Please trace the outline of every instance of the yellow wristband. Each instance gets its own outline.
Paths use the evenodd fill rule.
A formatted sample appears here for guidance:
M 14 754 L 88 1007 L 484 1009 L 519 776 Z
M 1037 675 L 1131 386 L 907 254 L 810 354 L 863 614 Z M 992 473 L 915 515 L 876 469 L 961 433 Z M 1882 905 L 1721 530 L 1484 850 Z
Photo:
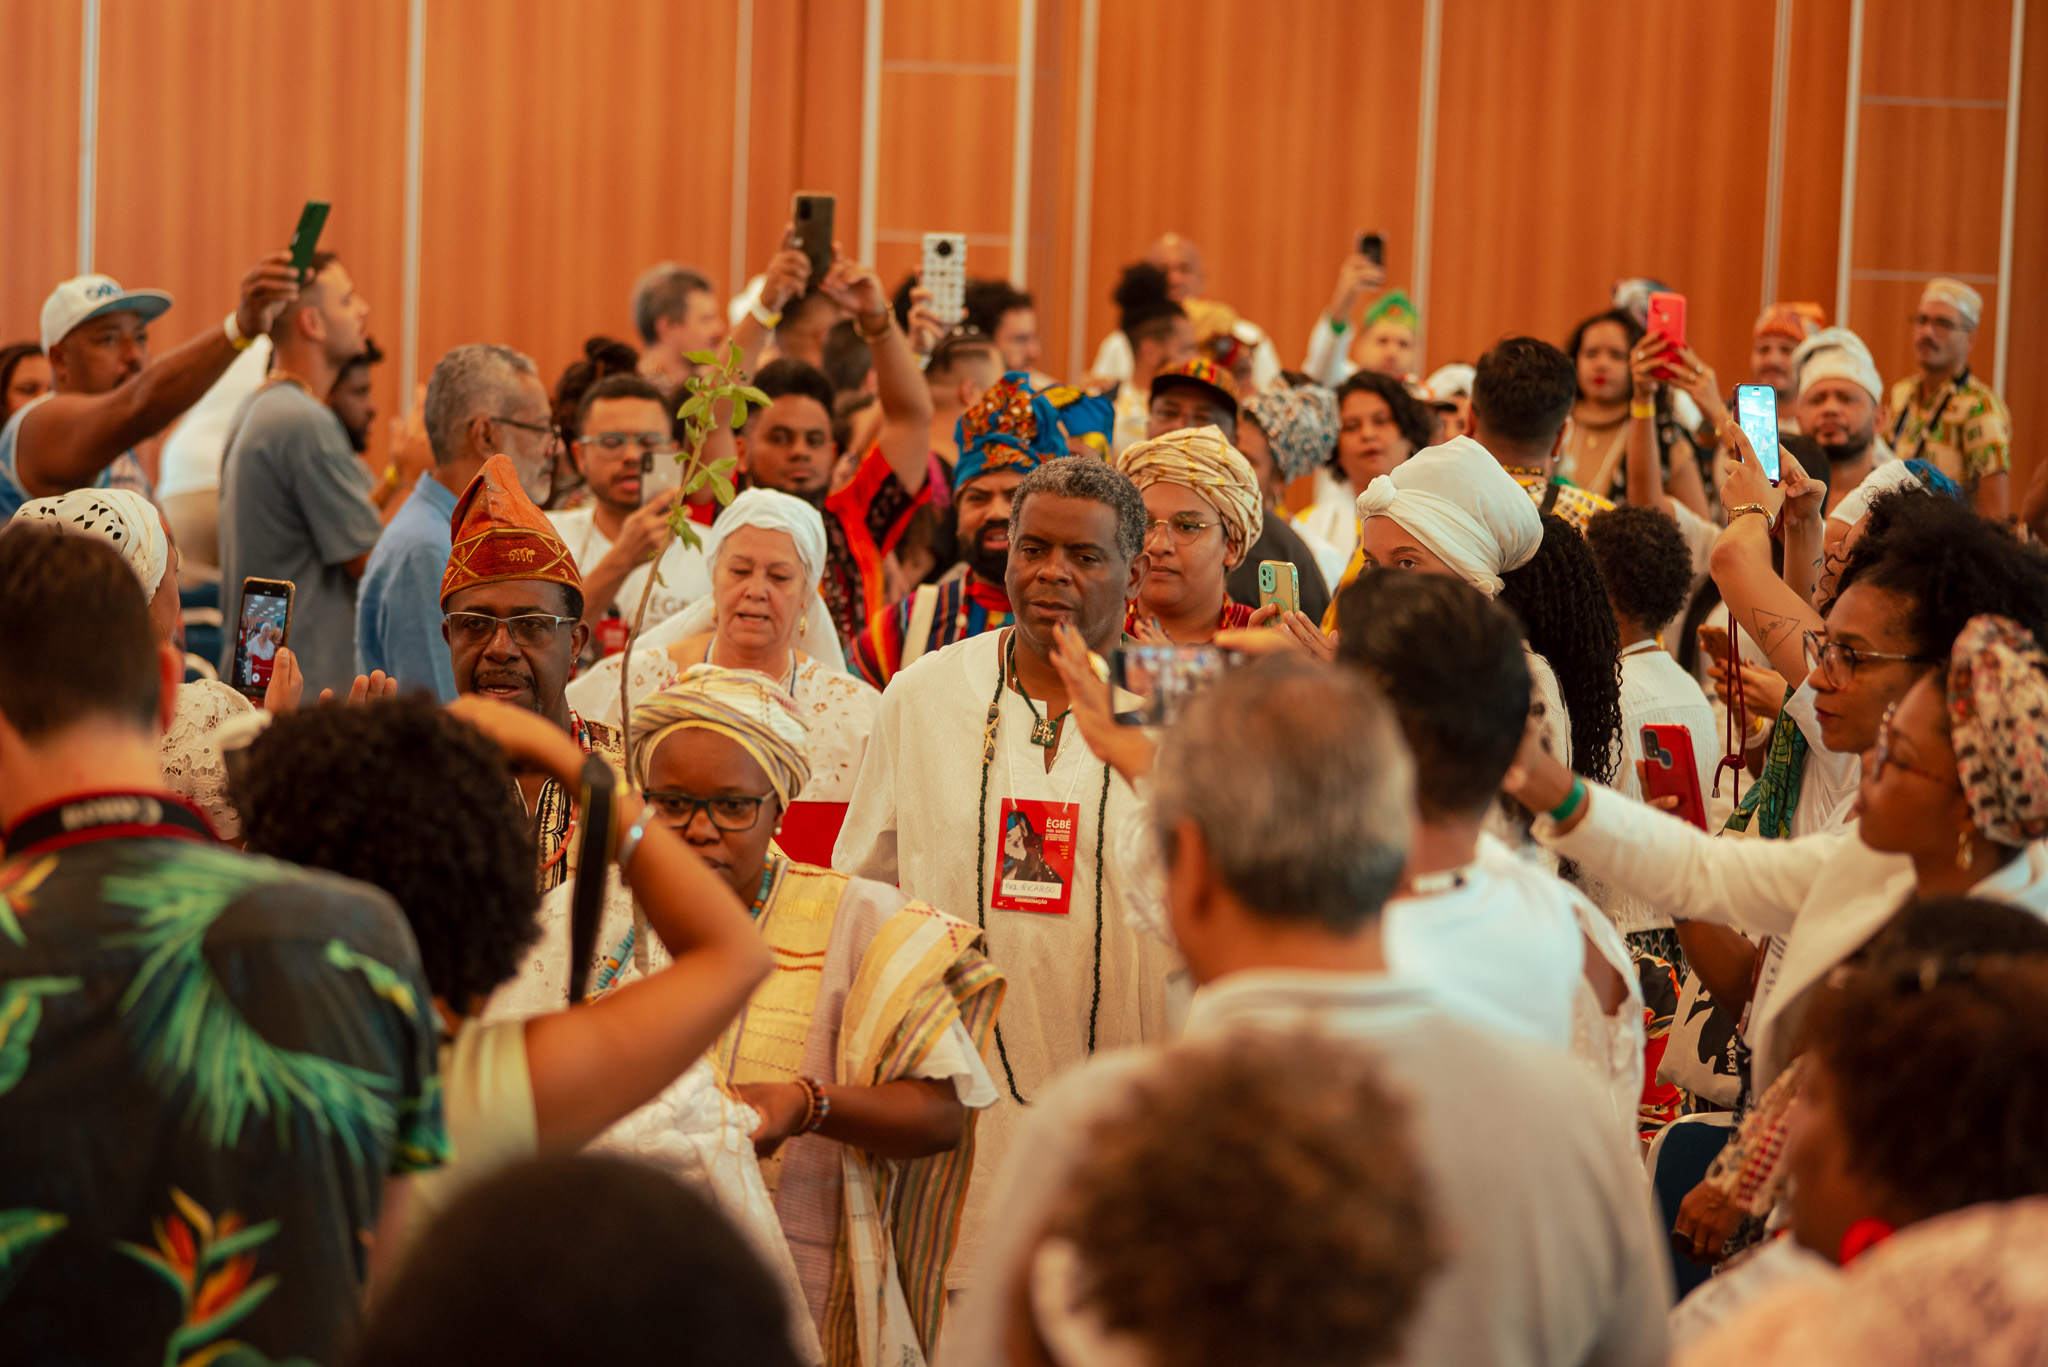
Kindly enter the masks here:
M 238 352 L 248 350 L 253 344 L 253 339 L 244 336 L 239 329 L 236 314 L 231 312 L 223 322 L 224 333 L 232 348 Z
M 1655 402 L 1643 403 L 1632 402 L 1630 408 L 1630 415 L 1633 419 L 1644 420 L 1654 418 L 1655 414 Z
M 762 327 L 772 330 L 779 325 L 783 314 L 779 311 L 770 312 L 764 309 L 763 305 L 758 300 L 749 307 L 749 313 Z

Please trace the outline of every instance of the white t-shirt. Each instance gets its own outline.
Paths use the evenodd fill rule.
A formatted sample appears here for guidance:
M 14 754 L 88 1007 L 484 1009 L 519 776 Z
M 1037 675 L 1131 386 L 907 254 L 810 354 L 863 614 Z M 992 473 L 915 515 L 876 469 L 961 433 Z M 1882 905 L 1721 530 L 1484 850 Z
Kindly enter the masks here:
M 659 563 L 661 577 L 649 599 L 644 622 L 648 627 L 670 618 L 711 591 L 709 569 L 701 551 L 685 547 L 679 540 L 670 543 Z M 568 547 L 580 573 L 586 578 L 614 545 L 594 523 L 594 505 L 566 511 L 551 511 L 546 514 Z M 622 582 L 613 601 L 621 616 L 630 622 L 639 608 L 640 597 L 652 567 L 642 564 L 631 571 Z
M 273 348 L 267 336 L 258 336 L 185 414 L 165 441 L 161 450 L 157 497 L 161 500 L 184 494 L 212 491 L 219 488 L 221 469 L 232 422 L 244 401 L 261 386 L 268 370 Z

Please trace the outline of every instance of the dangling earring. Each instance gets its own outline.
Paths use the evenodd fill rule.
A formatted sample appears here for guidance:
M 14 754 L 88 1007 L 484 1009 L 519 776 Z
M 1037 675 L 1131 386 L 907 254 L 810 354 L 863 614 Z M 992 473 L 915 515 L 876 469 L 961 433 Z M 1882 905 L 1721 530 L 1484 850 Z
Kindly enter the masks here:
M 800 617 L 799 628 L 799 635 L 807 634 L 808 629 L 808 615 L 806 610 Z
M 1957 853 L 1955 857 L 1956 864 L 1959 869 L 1967 871 L 1974 865 L 1974 852 L 1970 842 L 1971 831 L 1966 829 L 1959 832 Z

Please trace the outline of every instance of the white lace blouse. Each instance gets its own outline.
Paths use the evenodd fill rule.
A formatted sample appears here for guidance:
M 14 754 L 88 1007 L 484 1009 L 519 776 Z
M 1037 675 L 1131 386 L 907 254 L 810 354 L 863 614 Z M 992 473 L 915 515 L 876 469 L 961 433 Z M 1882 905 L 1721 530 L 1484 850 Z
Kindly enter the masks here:
M 160 740 L 160 762 L 167 788 L 203 810 L 223 840 L 237 840 L 240 835 L 239 815 L 228 797 L 226 772 L 216 734 L 221 724 L 252 709 L 253 704 L 225 683 L 213 679 L 184 683 L 177 691 L 175 716 Z

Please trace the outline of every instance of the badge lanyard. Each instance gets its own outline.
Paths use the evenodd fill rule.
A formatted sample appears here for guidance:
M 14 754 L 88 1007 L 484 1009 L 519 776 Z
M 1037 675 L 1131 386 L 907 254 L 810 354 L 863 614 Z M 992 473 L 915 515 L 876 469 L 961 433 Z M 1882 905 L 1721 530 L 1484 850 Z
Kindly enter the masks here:
M 986 873 L 987 830 L 986 823 L 989 778 L 996 750 L 1003 692 L 1011 684 L 1005 652 L 998 652 L 998 681 L 985 720 L 979 804 L 977 814 L 977 854 L 976 875 L 978 927 L 986 933 L 989 894 Z M 1086 1048 L 1087 1056 L 1092 1056 L 1096 1048 L 1101 986 L 1103 920 L 1102 913 L 1104 860 L 1103 849 L 1106 838 L 1106 814 L 1110 769 L 1106 762 L 1103 767 L 1103 783 L 1098 812 L 1098 831 L 1095 864 L 1093 980 Z M 994 1029 L 997 1050 L 1011 1097 L 1021 1105 L 1031 1104 L 1019 1092 L 998 1021 Z M 1013 626 L 1009 645 L 1014 645 L 1015 630 Z

